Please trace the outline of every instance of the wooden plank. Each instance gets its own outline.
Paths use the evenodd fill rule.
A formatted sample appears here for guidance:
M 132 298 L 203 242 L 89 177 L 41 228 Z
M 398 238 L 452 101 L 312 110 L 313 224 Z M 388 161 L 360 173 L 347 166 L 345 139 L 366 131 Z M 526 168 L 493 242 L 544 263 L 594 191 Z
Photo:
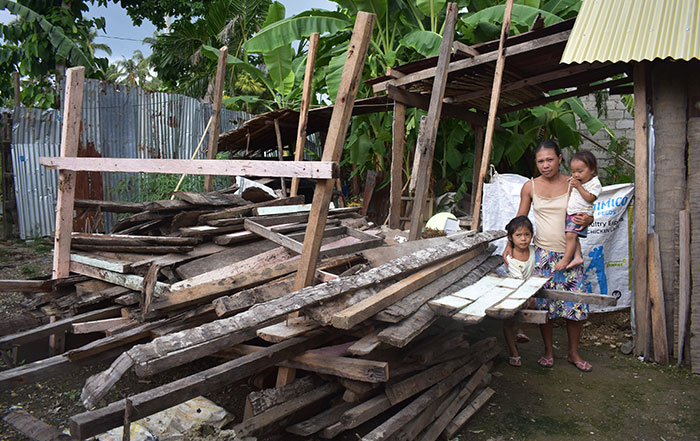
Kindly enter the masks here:
M 290 433 L 300 436 L 307 437 L 316 433 L 333 424 L 337 423 L 344 412 L 355 406 L 353 403 L 346 402 L 342 402 L 320 413 L 315 416 L 288 427 L 285 430 Z
M 375 295 L 335 314 L 332 320 L 332 326 L 341 329 L 349 329 L 372 316 L 381 310 L 414 291 L 424 286 L 467 262 L 475 257 L 484 250 L 481 246 L 449 260 L 419 271 L 384 289 Z
M 297 254 L 301 254 L 303 246 L 303 244 L 282 234 L 271 229 L 256 223 L 248 219 L 245 219 L 244 226 L 246 230 L 256 234 L 277 244 Z
M 454 50 L 462 53 L 468 56 L 473 57 L 481 55 L 480 52 L 470 46 L 463 43 L 457 40 L 453 41 L 453 46 Z
M 406 113 L 406 105 L 396 101 L 394 104 L 392 130 L 392 150 L 390 188 L 389 227 L 393 229 L 400 229 L 401 203 L 401 197 L 403 186 L 403 175 L 404 147 L 406 131 L 406 123 L 405 119 Z
M 125 273 L 129 272 L 131 262 L 118 260 L 112 258 L 91 253 L 82 253 L 72 252 L 70 255 L 71 262 L 75 262 L 94 267 L 108 270 L 114 272 L 121 273 Z
M 359 87 L 367 51 L 372 37 L 375 15 L 363 12 L 358 12 L 349 46 L 348 52 L 329 125 L 322 160 L 336 162 L 340 160 L 347 131 L 357 91 Z M 300 290 L 313 282 L 315 268 L 318 258 L 329 205 L 335 182 L 330 179 L 317 182 L 307 229 L 308 234 L 305 238 L 296 281 L 295 288 Z
M 676 359 L 679 367 L 682 363 L 685 355 L 684 351 L 689 321 L 690 304 L 691 294 L 691 258 L 690 253 L 691 235 L 690 210 L 683 210 L 679 212 L 679 302 L 678 329 Z
M 548 312 L 544 310 L 520 310 L 518 313 L 518 320 L 522 323 L 545 324 L 548 320 Z
M 193 329 L 161 337 L 148 344 L 140 345 L 129 350 L 126 354 L 133 361 L 137 375 L 150 375 L 217 352 L 247 339 L 247 332 L 258 329 L 286 315 L 331 299 L 343 293 L 365 288 L 399 276 L 410 271 L 414 271 L 472 248 L 485 241 L 490 241 L 504 236 L 502 231 L 485 232 L 434 248 L 427 248 L 411 255 L 401 257 L 371 270 L 351 276 L 336 279 L 298 291 L 287 294 L 277 299 L 257 305 L 246 311 L 229 318 L 221 319 Z M 103 390 L 102 383 L 107 382 L 110 386 L 120 379 L 121 374 L 112 376 L 113 367 L 86 382 L 86 388 Z M 99 394 L 90 396 L 95 401 L 101 398 Z
M 659 245 L 659 236 L 655 233 L 650 233 L 648 243 L 648 277 L 649 295 L 653 341 L 653 346 L 654 360 L 663 365 L 667 364 L 669 356 L 668 347 L 666 321 L 660 252 Z
M 434 150 L 443 103 L 451 55 L 452 44 L 454 40 L 455 28 L 458 16 L 458 8 L 456 3 L 448 3 L 441 46 L 435 73 L 425 128 L 419 135 L 416 147 L 418 158 L 418 173 L 410 224 L 409 240 L 417 240 L 423 227 L 423 210 L 429 192 L 430 174 L 432 167 Z
M 472 179 L 472 185 L 470 194 L 471 198 L 470 203 L 470 207 L 474 207 L 475 205 L 476 192 L 474 186 L 474 184 L 478 181 L 480 174 L 482 155 L 483 157 L 484 137 L 484 127 L 480 125 L 474 128 L 475 144 L 474 157 L 474 161 Z
M 28 438 L 35 441 L 49 441 L 70 440 L 70 436 L 61 432 L 58 428 L 49 425 L 31 415 L 25 411 L 20 409 L 14 409 L 3 417 L 3 421 Z
M 200 216 L 200 222 L 205 223 L 212 220 L 232 218 L 242 216 L 249 216 L 254 208 L 273 206 L 288 205 L 299 204 L 304 202 L 304 196 L 293 196 L 295 197 L 282 198 L 261 202 L 248 204 L 243 206 L 230 208 L 218 211 Z
M 144 210 L 146 204 L 134 202 L 111 201 L 80 199 L 75 199 L 74 204 L 75 208 L 79 208 L 97 210 L 104 212 L 129 213 L 138 213 Z
M 610 295 L 604 295 L 592 293 L 578 293 L 567 291 L 544 289 L 540 289 L 535 297 L 538 297 L 553 300 L 559 300 L 599 305 L 604 306 L 616 306 L 617 302 L 616 298 Z
M 550 47 L 565 44 L 569 37 L 571 31 L 567 30 L 562 32 L 511 46 L 508 47 L 507 56 L 513 56 L 528 52 L 534 49 L 540 49 L 545 50 Z M 397 87 L 403 86 L 407 86 L 436 76 L 437 67 L 432 67 L 423 70 L 408 74 L 400 78 L 373 84 L 373 91 L 376 93 L 386 90 L 390 84 Z M 455 61 L 449 64 L 448 69 L 448 74 L 454 74 L 473 67 L 488 64 L 497 60 L 499 51 L 492 51 L 474 57 Z
M 489 370 L 488 366 L 484 364 L 474 374 L 459 392 L 457 396 L 439 416 L 433 424 L 429 427 L 427 431 L 418 438 L 419 441 L 436 441 L 440 435 L 457 414 L 487 374 Z
M 490 102 L 488 119 L 486 127 L 484 147 L 480 164 L 481 167 L 478 181 L 476 182 L 475 201 L 472 211 L 472 229 L 478 229 L 479 225 L 481 205 L 481 201 L 484 181 L 490 163 L 496 119 L 501 92 L 501 87 L 506 57 L 506 42 L 510 31 L 511 17 L 513 4 L 513 0 L 507 0 L 504 13 L 498 51 L 498 56 L 494 76 Z
M 300 409 L 305 408 L 333 395 L 342 388 L 336 383 L 329 383 L 324 385 L 277 406 L 259 415 L 254 416 L 234 426 L 233 429 L 237 436 L 245 437 L 251 435 L 272 424 L 294 413 Z
M 381 383 L 386 382 L 389 378 L 389 364 L 386 362 L 328 355 L 309 352 L 294 357 L 280 364 L 283 366 L 294 368 L 326 375 L 332 375 L 343 378 L 371 383 Z
M 634 190 L 634 220 L 635 224 L 634 235 L 634 303 L 635 317 L 634 352 L 636 356 L 649 356 L 648 348 L 650 344 L 650 315 L 648 291 L 647 287 L 648 279 L 647 273 L 648 269 L 647 259 L 648 255 L 647 235 L 648 231 L 648 199 L 649 195 L 648 178 L 649 168 L 648 164 L 647 117 L 647 76 L 648 68 L 646 62 L 636 62 L 634 66 L 634 131 L 634 149 L 635 167 Z
M 0 280 L 0 292 L 51 292 L 54 288 L 54 280 Z
M 320 325 L 314 321 L 303 317 L 294 317 L 288 319 L 283 322 L 257 330 L 257 336 L 266 341 L 275 343 L 306 334 L 306 333 L 318 328 Z
M 73 226 L 73 218 L 76 172 L 67 170 L 60 170 L 59 175 L 57 203 L 56 208 L 56 224 L 54 244 L 54 252 L 52 278 L 68 277 L 70 270 L 70 260 L 71 234 Z M 61 143 L 61 158 L 70 160 L 78 154 L 85 71 L 85 67 L 74 67 L 67 70 L 66 77 L 66 85 L 64 111 L 62 118 Z
M 183 253 L 193 251 L 194 247 L 190 245 L 182 245 L 178 246 L 168 245 L 136 245 L 132 246 L 128 245 L 93 245 L 76 243 L 71 245 L 72 249 L 81 250 L 92 252 L 110 251 L 122 253 L 139 253 L 160 254 Z
M 486 313 L 491 317 L 502 319 L 507 319 L 512 317 L 516 314 L 518 310 L 522 309 L 529 300 L 532 297 L 547 283 L 551 280 L 551 277 L 532 277 L 526 280 L 509 295 L 501 301 L 486 309 Z M 505 279 L 510 280 L 522 281 L 518 279 Z
M 303 156 L 306 144 L 308 118 L 308 114 L 312 98 L 312 92 L 314 68 L 318 51 L 319 33 L 310 33 L 307 51 L 307 55 L 299 116 L 297 135 L 295 147 L 295 154 L 294 161 L 303 161 Z M 299 178 L 292 178 L 290 196 L 296 196 L 298 192 Z
M 131 271 L 138 271 L 147 267 L 152 264 L 156 264 L 162 267 L 165 267 L 170 265 L 183 263 L 193 259 L 217 253 L 226 249 L 225 247 L 212 243 L 203 243 L 196 246 L 192 251 L 185 253 L 172 253 L 160 256 L 154 256 L 134 262 L 129 265 Z
M 40 339 L 49 335 L 70 330 L 73 323 L 75 323 L 119 316 L 121 312 L 121 306 L 110 306 L 99 310 L 92 311 L 66 318 L 54 321 L 54 322 L 21 332 L 0 337 L 0 348 L 7 349 Z
M 212 94 L 212 113 L 211 118 L 212 122 L 210 126 L 207 155 L 208 160 L 215 160 L 218 152 L 218 145 L 223 94 L 228 51 L 228 46 L 222 46 L 219 50 L 214 86 Z M 214 175 L 206 175 L 204 181 L 204 192 L 212 192 L 213 186 Z
M 121 274 L 98 268 L 93 267 L 76 262 L 71 262 L 70 267 L 70 271 L 131 289 L 136 291 L 140 291 L 143 285 L 144 277 L 128 274 Z M 162 294 L 169 291 L 169 285 L 158 281 L 155 288 L 155 293 Z
M 375 329 L 364 336 L 360 339 L 355 342 L 348 348 L 348 352 L 351 354 L 360 356 L 369 354 L 377 348 L 381 343 L 378 338 L 379 329 Z
M 389 384 L 385 387 L 385 393 L 392 405 L 395 405 L 411 397 L 421 390 L 423 390 L 445 379 L 459 367 L 470 361 L 471 357 L 468 356 L 455 359 L 444 363 L 438 364 L 421 372 L 420 373 L 400 382 Z
M 318 345 L 324 337 L 315 336 L 290 339 L 262 349 L 253 353 L 202 371 L 130 397 L 135 408 L 135 419 L 143 418 L 210 391 L 216 391 L 227 385 L 252 375 L 285 359 L 292 355 Z M 121 425 L 124 411 L 124 399 L 105 407 L 75 415 L 70 420 L 70 432 L 74 439 L 82 440 Z
M 308 392 L 324 384 L 323 380 L 316 376 L 307 376 L 292 383 L 279 388 L 271 388 L 250 392 L 247 397 L 247 402 L 250 406 L 250 416 L 254 416 L 259 415 L 268 410 L 295 398 L 297 396 Z
M 484 293 L 472 303 L 456 313 L 452 317 L 455 319 L 467 322 L 468 323 L 480 323 L 486 316 L 486 310 L 491 306 L 499 302 L 513 292 L 508 288 L 497 287 Z
M 266 160 L 202 160 L 168 159 L 105 158 L 44 157 L 40 157 L 38 162 L 46 168 L 73 171 L 125 172 L 140 173 L 170 173 L 198 175 L 204 175 L 272 177 L 293 177 L 315 179 L 334 179 L 338 175 L 336 162 L 328 161 L 285 162 Z
M 488 387 L 487 387 L 475 398 L 471 401 L 469 405 L 456 416 L 447 426 L 444 432 L 447 439 L 451 439 L 454 434 L 495 394 L 494 390 Z
M 73 323 L 70 330 L 74 334 L 82 334 L 94 332 L 104 332 L 114 328 L 120 327 L 129 324 L 133 324 L 138 323 L 127 317 L 117 317 L 106 319 L 89 321 L 77 323 Z
M 397 323 L 415 312 L 425 303 L 432 300 L 436 295 L 449 287 L 454 283 L 463 278 L 480 265 L 492 254 L 494 247 L 489 246 L 477 256 L 461 266 L 423 287 L 417 290 L 375 315 L 374 318 L 381 321 L 392 323 Z

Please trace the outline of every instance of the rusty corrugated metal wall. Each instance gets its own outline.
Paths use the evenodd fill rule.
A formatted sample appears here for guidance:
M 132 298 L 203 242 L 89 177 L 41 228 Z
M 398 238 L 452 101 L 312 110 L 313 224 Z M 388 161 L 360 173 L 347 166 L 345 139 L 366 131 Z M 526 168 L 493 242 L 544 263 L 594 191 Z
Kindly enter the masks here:
M 85 83 L 79 156 L 107 157 L 187 159 L 191 157 L 200 139 L 212 112 L 211 106 L 203 101 L 184 96 L 159 92 L 148 92 L 140 89 L 104 83 L 97 80 L 87 79 Z M 44 156 L 60 156 L 60 111 L 19 108 L 14 110 L 12 153 L 18 209 L 20 238 L 24 239 L 49 236 L 55 228 L 55 208 L 57 192 L 57 172 L 39 167 L 38 158 Z M 119 173 L 81 173 L 77 180 L 76 197 L 109 200 L 126 200 L 133 196 L 122 183 L 135 174 Z M 246 113 L 222 110 L 220 132 L 229 131 L 250 117 Z M 78 212 L 75 224 L 93 230 L 98 220 L 82 217 Z M 114 221 L 112 214 L 106 213 L 100 229 L 109 229 Z M 209 143 L 205 137 L 204 147 Z M 205 158 L 201 151 L 198 157 Z

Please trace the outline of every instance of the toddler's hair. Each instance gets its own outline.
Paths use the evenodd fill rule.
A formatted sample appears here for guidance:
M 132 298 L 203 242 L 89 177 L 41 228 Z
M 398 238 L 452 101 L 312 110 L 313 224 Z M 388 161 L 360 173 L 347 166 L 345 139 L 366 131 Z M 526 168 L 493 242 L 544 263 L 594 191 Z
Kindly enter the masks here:
M 530 232 L 530 233 L 534 235 L 534 229 L 532 224 L 528 217 L 524 215 L 513 218 L 505 227 L 507 233 L 507 237 L 511 247 L 515 247 L 512 237 L 517 230 L 522 227 L 526 227 Z
M 597 174 L 597 161 L 594 155 L 590 151 L 586 151 L 582 150 L 577 152 L 573 155 L 571 160 L 577 160 L 583 162 L 586 166 L 588 168 L 592 171 L 594 176 L 598 175 Z

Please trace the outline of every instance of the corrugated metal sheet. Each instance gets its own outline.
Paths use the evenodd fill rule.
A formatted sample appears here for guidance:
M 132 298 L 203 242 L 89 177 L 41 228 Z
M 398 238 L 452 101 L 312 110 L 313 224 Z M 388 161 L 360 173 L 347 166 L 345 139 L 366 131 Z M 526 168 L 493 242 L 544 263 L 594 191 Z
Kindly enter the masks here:
M 584 0 L 561 60 L 562 63 L 578 63 L 600 61 L 625 62 L 669 58 L 687 60 L 700 57 L 700 2 L 696 0 Z
M 87 79 L 85 84 L 82 115 L 81 148 L 103 157 L 189 159 L 194 152 L 212 112 L 211 106 L 203 101 L 180 95 L 156 92 L 103 83 L 97 80 Z M 57 190 L 58 173 L 38 166 L 39 156 L 60 156 L 60 112 L 56 110 L 45 111 L 21 108 L 14 113 L 12 151 L 18 209 L 20 237 L 24 239 L 51 235 L 55 227 L 55 205 Z M 137 196 L 124 183 L 138 175 L 131 173 L 102 173 L 102 196 L 104 200 L 132 200 Z M 221 114 L 221 132 L 229 131 L 250 117 L 246 113 L 223 110 Z M 113 214 L 105 213 L 105 229 L 109 229 L 115 220 Z M 198 158 L 206 157 L 203 151 L 209 143 L 206 136 Z

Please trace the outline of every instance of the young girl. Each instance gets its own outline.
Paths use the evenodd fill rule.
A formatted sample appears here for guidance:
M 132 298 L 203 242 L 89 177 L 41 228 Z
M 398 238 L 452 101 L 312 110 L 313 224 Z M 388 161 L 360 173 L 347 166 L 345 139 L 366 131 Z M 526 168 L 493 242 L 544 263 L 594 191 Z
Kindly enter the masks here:
M 535 265 L 535 250 L 531 243 L 534 231 L 532 223 L 527 216 L 518 216 L 510 221 L 506 226 L 508 240 L 512 249 L 512 255 L 506 257 L 509 276 L 516 278 L 526 279 L 532 276 Z M 521 360 L 516 345 L 516 336 L 514 332 L 516 321 L 515 319 L 504 320 L 503 327 L 504 337 L 510 353 L 509 360 L 509 364 L 516 367 L 521 366 Z M 530 339 L 523 333 L 521 329 L 518 329 L 517 338 L 519 342 L 526 342 Z
M 597 176 L 597 162 L 595 157 L 590 151 L 581 151 L 574 154 L 571 160 L 571 169 L 572 175 L 569 181 L 572 188 L 568 203 L 565 228 L 566 236 L 566 248 L 563 258 L 555 265 L 554 270 L 559 271 L 580 265 L 584 262 L 580 245 L 579 237 L 587 238 L 587 228 L 581 228 L 573 222 L 573 217 L 577 214 L 582 213 L 593 216 L 594 210 L 593 204 L 602 190 L 602 186 Z

